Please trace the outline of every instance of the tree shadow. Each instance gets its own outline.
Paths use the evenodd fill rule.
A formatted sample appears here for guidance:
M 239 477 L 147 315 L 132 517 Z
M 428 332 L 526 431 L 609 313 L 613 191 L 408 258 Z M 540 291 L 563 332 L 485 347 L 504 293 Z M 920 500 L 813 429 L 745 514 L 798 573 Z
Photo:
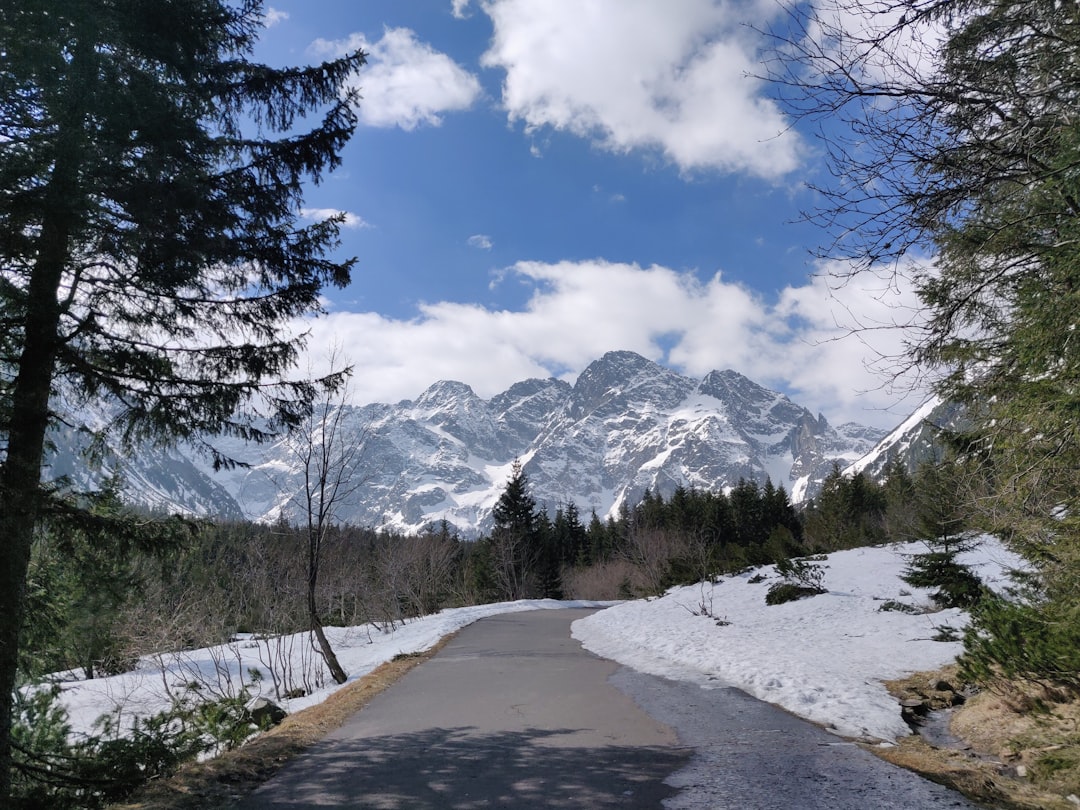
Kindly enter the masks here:
M 325 740 L 241 802 L 241 809 L 330 807 L 429 810 L 484 808 L 655 808 L 677 792 L 663 781 L 686 764 L 693 753 L 691 749 L 619 746 L 585 747 L 573 744 L 574 729 L 508 731 L 484 734 L 465 726 L 357 740 Z

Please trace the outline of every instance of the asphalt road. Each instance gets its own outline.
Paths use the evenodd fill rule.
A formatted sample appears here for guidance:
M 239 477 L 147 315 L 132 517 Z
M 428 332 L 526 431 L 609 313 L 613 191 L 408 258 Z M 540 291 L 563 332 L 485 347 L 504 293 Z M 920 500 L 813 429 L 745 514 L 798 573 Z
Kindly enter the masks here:
M 889 764 L 814 726 L 731 688 L 709 690 L 638 673 L 587 653 L 569 635 L 569 624 L 590 611 L 558 610 L 499 615 L 467 627 L 434 658 L 414 669 L 347 722 L 251 795 L 241 807 L 304 810 L 327 807 L 408 810 L 470 810 L 474 808 L 701 808 L 741 810 L 928 810 L 977 807 L 954 793 Z

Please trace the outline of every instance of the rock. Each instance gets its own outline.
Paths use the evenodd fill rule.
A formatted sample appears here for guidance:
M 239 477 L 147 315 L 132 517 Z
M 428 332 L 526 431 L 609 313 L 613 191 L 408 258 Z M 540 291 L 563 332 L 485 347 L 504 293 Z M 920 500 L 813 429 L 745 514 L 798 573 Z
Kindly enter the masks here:
M 281 723 L 287 715 L 286 711 L 276 704 L 264 697 L 257 697 L 248 704 L 247 708 L 251 721 L 261 728 L 266 728 Z

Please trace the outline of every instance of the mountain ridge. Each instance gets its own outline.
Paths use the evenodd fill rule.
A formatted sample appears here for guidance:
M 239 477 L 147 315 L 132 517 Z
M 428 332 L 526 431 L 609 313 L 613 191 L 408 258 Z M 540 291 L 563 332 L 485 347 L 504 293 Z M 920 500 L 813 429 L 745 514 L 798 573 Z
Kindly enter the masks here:
M 783 485 L 796 503 L 810 498 L 836 462 L 846 468 L 871 451 L 887 432 L 853 423 L 832 427 L 824 417 L 730 369 L 713 371 L 699 379 L 689 378 L 630 351 L 613 351 L 588 365 L 574 384 L 552 378 L 522 380 L 486 401 L 463 381 L 435 381 L 414 400 L 346 407 L 345 419 L 362 442 L 363 478 L 339 513 L 341 521 L 410 533 L 444 519 L 469 538 L 489 529 L 491 508 L 505 487 L 513 461 L 520 460 L 536 501 L 551 512 L 573 501 L 584 515 L 594 510 L 602 518 L 639 499 L 647 489 L 668 496 L 677 486 L 716 489 L 733 486 L 741 478 Z M 298 517 L 290 502 L 302 478 L 286 440 L 238 448 L 253 462 L 248 469 L 216 474 L 186 445 L 164 454 L 141 449 L 105 468 L 124 471 L 123 497 L 133 504 L 264 521 Z M 70 434 L 64 437 L 55 464 L 67 468 L 76 467 Z

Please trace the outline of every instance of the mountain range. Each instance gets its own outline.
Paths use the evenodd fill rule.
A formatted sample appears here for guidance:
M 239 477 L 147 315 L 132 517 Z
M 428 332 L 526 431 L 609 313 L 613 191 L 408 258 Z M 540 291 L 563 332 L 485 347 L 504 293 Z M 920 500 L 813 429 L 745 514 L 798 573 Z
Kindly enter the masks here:
M 837 425 L 732 370 L 712 371 L 699 380 L 683 376 L 632 352 L 616 350 L 591 363 L 572 384 L 559 379 L 528 379 L 485 401 L 462 382 L 438 381 L 413 401 L 341 407 L 345 433 L 358 448 L 360 464 L 335 517 L 342 522 L 409 532 L 445 519 L 468 538 L 489 529 L 491 509 L 505 487 L 515 460 L 521 463 L 536 501 L 551 513 L 571 501 L 585 517 L 593 510 L 602 518 L 639 499 L 647 489 L 667 496 L 679 486 L 718 490 L 746 479 L 783 485 L 796 503 L 813 496 L 835 464 L 846 467 L 860 461 L 886 436 L 885 431 L 853 423 Z M 229 445 L 226 452 L 249 462 L 249 467 L 214 473 L 207 460 L 186 444 L 170 450 L 143 448 L 106 458 L 102 467 L 92 472 L 79 460 L 79 434 L 67 429 L 54 434 L 53 474 L 67 475 L 75 486 L 88 487 L 107 473 L 120 473 L 122 497 L 131 504 L 198 515 L 266 520 L 295 516 L 292 505 L 303 480 L 293 444 L 284 439 L 263 445 Z

